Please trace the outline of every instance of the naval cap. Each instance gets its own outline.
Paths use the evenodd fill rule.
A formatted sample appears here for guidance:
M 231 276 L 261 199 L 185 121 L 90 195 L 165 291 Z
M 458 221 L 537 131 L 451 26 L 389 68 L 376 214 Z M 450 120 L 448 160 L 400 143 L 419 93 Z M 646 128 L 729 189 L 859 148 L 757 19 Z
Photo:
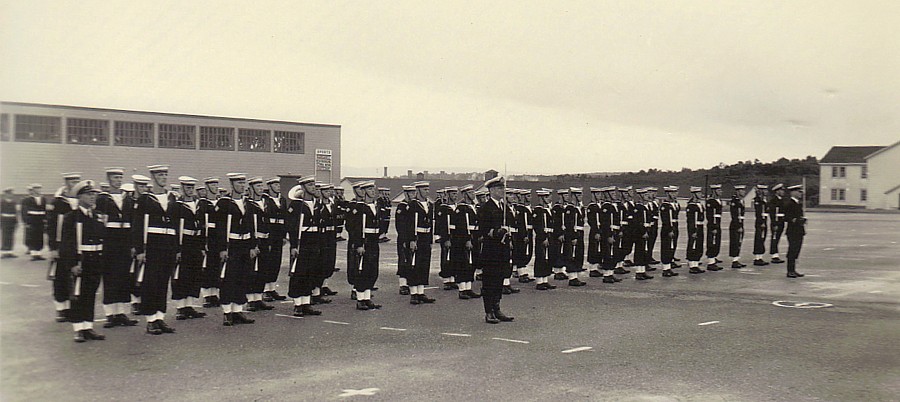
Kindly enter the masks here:
M 132 181 L 137 184 L 149 184 L 151 180 L 149 177 L 142 175 L 137 174 L 131 176 Z
M 150 165 L 146 167 L 150 173 L 163 172 L 168 172 L 169 170 L 169 165 L 163 164 L 158 164 L 154 165 Z
M 570 187 L 569 190 L 571 193 L 576 194 L 581 194 L 583 190 L 579 187 Z
M 764 184 L 758 184 L 757 183 L 756 188 L 761 190 L 768 189 L 768 186 Z
M 74 179 L 81 179 L 82 172 L 67 172 L 61 174 L 62 177 L 67 180 Z
M 127 192 L 134 192 L 135 190 L 134 184 L 132 183 L 125 183 L 121 185 L 121 190 Z
M 459 191 L 462 192 L 470 191 L 474 189 L 474 186 L 471 184 L 467 184 L 460 187 L 459 186 Z
M 226 176 L 230 181 L 235 181 L 246 180 L 246 174 L 242 173 L 227 173 Z
M 414 191 L 416 190 L 415 186 L 409 185 L 403 185 L 402 187 L 403 191 Z
M 617 189 L 621 192 L 628 192 L 632 190 L 632 186 L 628 186 L 626 187 L 620 187 Z
M 124 168 L 122 167 L 106 167 L 104 172 L 108 175 L 124 175 Z
M 334 185 L 330 183 L 317 183 L 317 188 L 319 188 L 321 190 L 325 190 L 334 189 Z
M 430 183 L 427 181 L 419 181 L 412 183 L 412 185 L 417 188 L 419 188 L 430 187 Z
M 702 187 L 695 186 L 691 186 L 690 188 L 690 192 L 692 193 L 696 193 L 704 191 Z
M 486 188 L 490 188 L 500 186 L 504 186 L 505 184 L 505 179 L 501 176 L 497 176 L 493 178 L 486 181 L 485 180 L 484 187 Z
M 297 183 L 301 185 L 304 185 L 310 183 L 314 183 L 315 181 L 315 175 L 312 175 L 303 177 L 297 179 Z
M 78 195 L 93 192 L 100 192 L 99 188 L 97 187 L 97 183 L 92 180 L 85 180 L 80 182 L 73 187 L 72 192 Z
M 221 180 L 217 177 L 207 177 L 203 179 L 203 182 L 207 184 L 213 183 L 217 183 Z
M 265 181 L 265 184 L 269 185 L 277 183 L 280 183 L 280 179 L 277 177 L 273 178 L 271 178 Z
M 374 188 L 376 185 L 374 180 L 368 180 L 359 183 L 358 187 L 362 189 L 370 188 Z
M 779 190 L 785 187 L 784 186 L 782 183 L 779 183 L 775 185 L 772 188 L 773 191 Z
M 735 185 L 734 188 L 735 190 L 746 189 L 746 185 Z
M 677 186 L 668 186 L 664 187 L 664 189 L 665 192 L 677 192 L 679 191 L 679 187 Z
M 181 184 L 184 185 L 188 185 L 192 186 L 197 184 L 198 180 L 197 179 L 190 176 L 180 176 L 178 179 Z
M 804 191 L 803 186 L 802 184 L 796 184 L 798 185 L 793 185 L 786 188 L 790 191 Z
M 254 177 L 252 177 L 248 179 L 248 184 L 252 184 L 263 183 L 263 178 L 258 176 Z
M 539 196 L 549 196 L 550 194 L 550 192 L 548 190 L 544 189 L 540 189 L 535 191 L 535 194 Z

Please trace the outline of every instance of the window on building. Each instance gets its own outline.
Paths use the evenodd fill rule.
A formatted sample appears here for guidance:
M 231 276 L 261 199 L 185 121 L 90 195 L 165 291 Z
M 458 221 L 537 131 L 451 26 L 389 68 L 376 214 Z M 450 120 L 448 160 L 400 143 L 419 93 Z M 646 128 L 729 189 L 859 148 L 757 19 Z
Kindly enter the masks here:
M 867 189 L 861 189 L 860 192 L 860 201 L 864 202 L 867 201 Z
M 837 189 L 831 189 L 831 200 L 833 200 L 833 201 L 838 199 L 837 196 Z
M 267 130 L 253 129 L 239 129 L 239 138 L 238 149 L 241 151 L 266 152 L 270 151 L 270 137 L 271 131 Z
M 274 131 L 274 152 L 281 153 L 305 154 L 305 146 L 304 142 L 305 138 L 305 133 L 301 132 L 279 131 Z
M 838 199 L 841 201 L 845 201 L 846 199 L 846 190 L 844 189 L 839 189 L 838 192 Z
M 109 145 L 109 122 L 106 120 L 77 118 L 67 118 L 66 133 L 67 143 L 71 144 L 94 145 Z
M 153 123 L 133 122 L 125 122 L 115 121 L 115 146 L 122 146 L 145 147 L 154 147 L 153 130 Z
M 833 178 L 837 178 L 839 173 L 838 167 L 837 166 L 833 166 L 832 168 L 832 172 L 831 177 Z
M 16 141 L 38 142 L 59 143 L 61 139 L 61 117 L 26 115 L 16 115 L 15 120 L 15 137 Z
M 159 148 L 166 148 L 194 149 L 196 141 L 195 126 L 189 125 L 167 124 L 159 124 Z
M 846 176 L 846 167 L 839 167 L 839 177 L 841 178 L 845 178 Z
M 227 127 L 200 127 L 200 149 L 211 150 L 234 150 L 234 129 Z
M 867 166 L 862 166 L 861 173 L 861 177 L 862 179 L 866 179 L 868 175 Z
M 5 141 L 10 141 L 9 128 L 9 114 L 0 114 L 0 140 Z

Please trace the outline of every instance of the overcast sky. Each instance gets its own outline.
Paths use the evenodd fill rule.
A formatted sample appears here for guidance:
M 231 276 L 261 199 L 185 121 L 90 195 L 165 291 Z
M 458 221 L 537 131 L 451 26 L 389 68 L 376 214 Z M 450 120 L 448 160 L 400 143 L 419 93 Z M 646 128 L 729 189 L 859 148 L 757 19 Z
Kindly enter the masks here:
M 0 100 L 341 124 L 343 174 L 379 173 L 378 166 L 429 168 L 433 170 L 505 168 L 512 172 L 549 173 L 697 168 L 757 158 L 764 161 L 822 155 L 833 145 L 886 145 L 900 140 L 900 1 L 630 1 L 394 1 L 174 2 L 0 1 Z

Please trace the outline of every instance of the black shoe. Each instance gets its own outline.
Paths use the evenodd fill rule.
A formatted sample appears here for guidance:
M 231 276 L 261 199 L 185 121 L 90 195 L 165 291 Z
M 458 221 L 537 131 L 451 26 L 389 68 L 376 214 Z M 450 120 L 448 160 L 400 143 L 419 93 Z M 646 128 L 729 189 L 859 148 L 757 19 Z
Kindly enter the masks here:
M 78 330 L 80 331 L 75 331 L 74 336 L 74 342 L 79 343 L 83 343 L 87 340 L 84 335 L 82 330 Z
M 746 265 L 741 263 L 737 261 L 733 261 L 731 265 L 731 268 L 738 269 L 745 267 Z
M 776 258 L 772 258 L 771 261 L 772 264 L 778 264 L 786 262 L 778 257 L 774 257 Z
M 614 273 L 619 275 L 628 274 L 632 272 L 630 271 L 620 267 L 616 268 L 615 267 Z
M 645 267 L 645 271 L 648 272 L 656 271 L 657 269 L 656 267 L 652 267 L 648 265 L 646 266 Z
M 715 258 L 715 261 L 718 265 L 718 263 L 722 263 L 723 261 L 717 258 Z
M 176 320 L 185 320 L 191 318 L 186 312 L 186 308 L 178 308 L 177 311 L 176 316 Z
M 804 274 L 796 272 L 789 272 L 791 273 L 787 273 L 787 277 L 790 278 L 800 278 L 805 276 Z
M 346 239 L 340 236 L 337 236 L 336 239 L 337 242 L 344 241 L 346 241 Z
M 287 297 L 283 295 L 281 295 L 276 291 L 270 291 L 270 294 L 273 300 L 274 299 L 276 301 L 283 301 L 287 299 Z
M 715 264 L 708 264 L 706 268 L 707 268 L 708 271 L 719 271 L 723 269 L 723 268 Z
M 159 329 L 164 333 L 175 333 L 175 329 L 171 327 L 170 327 L 162 320 L 157 320 L 156 322 Z
M 621 281 L 622 280 L 611 275 L 609 276 L 604 276 L 602 280 L 603 283 L 616 283 Z
M 365 311 L 370 309 L 368 305 L 363 300 L 359 300 L 356 304 L 356 309 L 358 310 Z
M 444 283 L 443 290 L 456 290 L 460 287 L 455 283 L 451 282 Z
M 589 273 L 589 277 L 602 277 L 602 272 L 594 270 L 591 270 Z
M 267 291 L 268 292 L 264 292 L 262 296 L 262 301 L 265 302 L 272 302 L 276 300 L 271 296 L 271 293 Z
M 665 277 L 671 277 L 678 276 L 679 274 L 670 270 L 663 270 L 662 272 L 662 276 Z
M 706 271 L 698 267 L 691 267 L 689 273 L 694 274 L 698 274 L 703 273 Z
M 132 303 L 131 305 L 132 311 L 132 315 L 140 315 L 140 303 Z
M 476 298 L 480 298 L 483 296 L 479 293 L 475 293 L 475 292 L 471 290 L 467 290 L 465 291 L 468 296 L 473 299 Z
M 250 312 L 255 312 L 259 310 L 260 309 L 256 301 L 252 301 L 247 303 L 247 307 L 246 310 Z
M 568 285 L 569 286 L 577 287 L 584 286 L 587 284 L 587 283 L 577 278 L 569 280 Z
M 495 313 L 489 313 L 485 315 L 485 322 L 491 324 L 499 324 L 500 320 L 493 314 Z
M 375 304 L 370 298 L 369 300 L 365 300 L 364 303 L 367 305 L 370 310 L 373 309 L 378 309 L 382 308 L 382 305 L 378 304 Z
M 212 302 L 212 296 L 207 296 L 205 297 L 204 298 L 204 302 L 202 306 L 205 308 L 213 308 L 214 306 Z
M 659 260 L 651 259 L 650 264 L 660 264 L 661 262 Z
M 548 290 L 556 289 L 557 287 L 558 286 L 549 283 L 545 283 L 545 284 Z
M 623 266 L 626 267 L 631 267 L 635 264 L 630 260 L 624 260 L 623 262 Z
M 59 310 L 57 311 L 56 322 L 64 323 L 69 321 L 68 317 L 69 315 L 70 310 L 69 309 L 65 309 L 63 310 Z
M 298 317 L 303 317 L 304 315 L 303 311 L 302 306 L 296 306 L 295 304 L 293 312 L 293 316 Z
M 764 266 L 769 265 L 769 263 L 760 259 L 761 260 L 754 260 L 753 263 L 754 266 Z
M 211 299 L 212 307 L 220 307 L 221 305 L 221 303 L 219 297 L 214 295 L 215 296 L 211 296 Z
M 234 324 L 233 318 L 232 315 L 234 313 L 224 313 L 223 326 L 233 326 Z
M 358 299 L 356 290 L 351 290 L 351 300 L 356 300 Z
M 521 290 L 519 288 L 515 288 L 510 285 L 507 286 L 512 293 L 513 294 L 520 293 Z
M 118 319 L 116 315 L 108 315 L 107 317 L 106 315 L 107 321 L 103 324 L 103 328 L 107 328 L 107 329 L 115 327 L 119 325 Z
M 304 315 L 321 315 L 322 313 L 321 311 L 313 309 L 310 305 L 302 305 L 301 308 Z
M 556 280 L 567 280 L 568 278 L 568 276 L 564 273 L 555 273 L 553 277 L 555 281 Z
M 528 283 L 536 281 L 534 280 L 536 279 L 532 278 L 527 274 L 522 274 L 518 279 L 519 282 L 522 283 Z
M 679 262 L 682 260 L 678 258 L 673 258 L 673 261 L 678 262 Z
M 545 283 L 540 283 L 535 286 L 535 290 L 541 290 L 539 291 L 549 290 Z
M 201 312 L 196 310 L 192 307 L 187 307 L 186 310 L 187 313 L 190 318 L 202 318 L 206 317 L 207 314 L 205 312 Z
M 158 322 L 160 321 L 154 321 L 147 324 L 146 332 L 153 335 L 161 335 L 164 331 L 159 327 Z
M 672 269 L 681 268 L 682 266 L 682 264 L 672 263 L 670 265 Z
M 410 290 L 409 286 L 400 286 L 399 290 L 399 294 L 402 295 L 408 295 L 410 294 Z
M 2 256 L 0 256 L 0 258 L 4 259 L 11 258 L 15 258 L 19 257 L 13 254 L 2 254 Z
M 494 313 L 494 316 L 502 322 L 510 322 L 514 320 L 514 317 L 507 316 L 501 311 L 497 308 Z
M 327 286 L 321 288 L 321 294 L 324 296 L 333 296 L 338 294 L 338 292 L 332 290 L 328 287 Z
M 468 300 L 472 298 L 464 291 L 460 291 L 458 294 L 458 298 L 462 300 Z
M 138 324 L 138 320 L 132 319 L 127 316 L 124 314 L 119 314 L 115 316 L 117 321 L 117 324 L 121 326 L 134 326 Z
M 34 255 L 33 257 L 32 255 L 31 261 L 39 261 L 46 260 L 46 258 L 42 256 L 38 255 Z
M 244 312 L 235 312 L 237 313 L 232 313 L 232 319 L 235 325 L 236 324 L 251 324 L 256 323 L 254 319 L 249 318 L 242 313 Z
M 422 304 L 422 301 L 419 299 L 418 294 L 411 294 L 410 297 L 410 304 L 417 305 Z
M 417 296 L 421 302 L 425 304 L 431 304 L 435 302 L 437 300 L 433 298 L 431 298 L 423 294 L 421 294 Z
M 328 304 L 332 302 L 333 301 L 322 296 L 312 296 L 311 300 L 313 305 L 324 304 Z
M 642 273 L 638 272 L 640 273 L 636 273 L 635 278 L 637 280 L 646 280 L 653 279 L 653 276 L 647 275 L 646 273 Z
M 100 334 L 96 332 L 92 329 L 85 329 L 87 330 L 83 330 L 79 331 L 82 332 L 85 339 L 90 340 L 106 340 L 105 335 Z

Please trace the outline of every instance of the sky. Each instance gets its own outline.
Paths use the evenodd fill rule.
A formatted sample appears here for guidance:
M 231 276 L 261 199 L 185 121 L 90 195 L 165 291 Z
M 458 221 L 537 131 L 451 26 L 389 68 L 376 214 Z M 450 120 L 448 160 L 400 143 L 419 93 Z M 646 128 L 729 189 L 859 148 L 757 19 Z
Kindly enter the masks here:
M 489 169 L 532 174 L 695 168 L 755 159 L 822 157 L 832 145 L 888 145 L 900 140 L 900 1 L 878 1 L 558 1 L 175 1 L 128 2 L 0 0 L 0 100 L 335 124 L 342 125 L 342 175 L 380 174 L 382 166 L 391 166 L 391 174 L 403 174 L 407 168 L 452 171 Z

